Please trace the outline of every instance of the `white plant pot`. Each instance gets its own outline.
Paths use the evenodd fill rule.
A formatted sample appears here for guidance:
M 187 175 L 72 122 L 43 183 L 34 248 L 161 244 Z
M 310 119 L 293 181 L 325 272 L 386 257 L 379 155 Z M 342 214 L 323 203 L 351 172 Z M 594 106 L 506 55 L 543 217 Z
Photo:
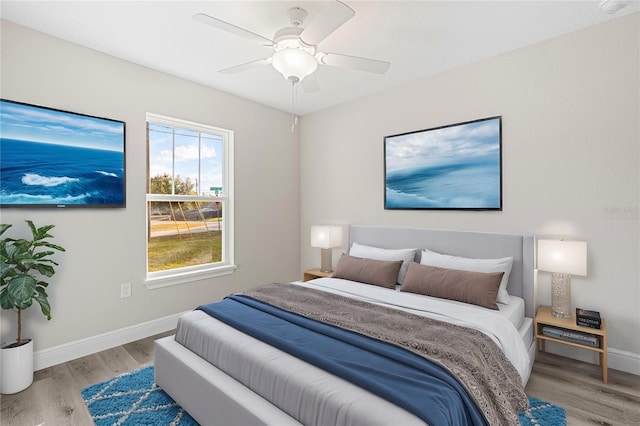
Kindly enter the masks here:
M 9 345 L 13 342 L 9 342 L 0 349 L 0 393 L 5 394 L 13 394 L 21 391 L 29 387 L 33 381 L 34 366 L 33 351 L 33 339 L 28 342 L 18 347 L 6 348 L 5 346 Z

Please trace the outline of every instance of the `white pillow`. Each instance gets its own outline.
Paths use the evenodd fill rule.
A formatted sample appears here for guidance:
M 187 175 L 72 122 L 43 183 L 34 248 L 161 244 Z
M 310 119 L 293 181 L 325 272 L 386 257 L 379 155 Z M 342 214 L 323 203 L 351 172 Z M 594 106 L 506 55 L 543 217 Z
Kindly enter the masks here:
M 426 265 L 444 268 L 453 269 L 476 272 L 504 272 L 499 288 L 497 296 L 497 303 L 508 304 L 510 300 L 507 290 L 507 285 L 513 262 L 513 257 L 508 257 L 496 259 L 475 259 L 442 254 L 431 251 L 427 249 L 423 249 L 421 255 L 421 264 Z
M 401 285 L 403 283 L 409 266 L 409 263 L 414 261 L 415 257 L 416 249 L 386 249 L 363 245 L 354 242 L 351 247 L 349 253 L 350 256 L 387 261 L 393 261 L 402 260 L 403 263 L 399 271 L 397 282 Z

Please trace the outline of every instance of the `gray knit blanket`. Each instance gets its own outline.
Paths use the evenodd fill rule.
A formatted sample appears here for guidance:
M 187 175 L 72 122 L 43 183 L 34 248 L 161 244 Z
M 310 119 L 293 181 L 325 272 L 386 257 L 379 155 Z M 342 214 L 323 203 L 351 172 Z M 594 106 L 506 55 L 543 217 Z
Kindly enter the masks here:
M 490 425 L 520 425 L 517 413 L 528 409 L 528 401 L 518 372 L 493 340 L 480 331 L 428 318 L 402 311 L 322 291 L 289 284 L 274 283 L 243 293 L 249 296 L 282 309 L 396 345 L 432 361 L 444 368 L 462 384 L 484 415 Z

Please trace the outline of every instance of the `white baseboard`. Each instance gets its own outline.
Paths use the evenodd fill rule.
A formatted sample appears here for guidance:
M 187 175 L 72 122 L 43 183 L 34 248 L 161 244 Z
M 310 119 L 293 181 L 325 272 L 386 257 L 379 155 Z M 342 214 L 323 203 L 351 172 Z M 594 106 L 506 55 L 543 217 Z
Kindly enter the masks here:
M 637 375 L 640 375 L 640 354 L 620 350 L 613 348 L 608 348 L 607 354 L 608 360 L 608 368 L 618 370 Z M 545 347 L 548 352 L 586 362 L 595 364 L 599 364 L 599 358 L 596 352 L 580 349 L 565 345 L 547 341 Z
M 640 376 L 640 354 L 637 354 L 630 352 L 618 350 L 614 348 L 608 350 L 609 367 L 618 370 L 623 371 Z
M 171 330 L 176 328 L 178 318 L 184 313 L 179 313 L 172 315 L 116 330 L 98 335 L 49 348 L 38 351 L 34 353 L 34 371 L 39 370 L 118 346 Z

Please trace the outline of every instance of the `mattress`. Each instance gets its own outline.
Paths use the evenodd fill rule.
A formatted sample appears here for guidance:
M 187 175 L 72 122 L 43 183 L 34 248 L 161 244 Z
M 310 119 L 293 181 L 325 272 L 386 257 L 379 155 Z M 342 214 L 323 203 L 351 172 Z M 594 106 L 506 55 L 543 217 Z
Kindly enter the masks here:
M 240 332 L 200 311 L 193 311 L 183 316 L 179 321 L 175 340 L 304 424 L 333 424 L 337 425 L 366 424 L 424 424 L 419 418 L 370 392 L 365 390 Z M 489 310 L 462 303 L 431 298 L 338 279 L 324 278 L 302 283 L 293 284 L 322 290 L 393 307 L 463 325 L 482 324 L 479 318 L 486 314 Z M 506 353 L 526 383 L 530 366 L 525 347 L 530 347 L 523 340 L 534 333 L 514 327 L 514 323 L 523 324 L 523 305 L 514 297 L 513 304 L 501 305 L 499 311 L 490 311 L 504 329 L 511 329 L 510 337 L 490 335 Z M 495 327 L 490 324 L 480 325 L 481 331 Z M 455 318 L 456 313 L 465 317 L 470 319 Z

